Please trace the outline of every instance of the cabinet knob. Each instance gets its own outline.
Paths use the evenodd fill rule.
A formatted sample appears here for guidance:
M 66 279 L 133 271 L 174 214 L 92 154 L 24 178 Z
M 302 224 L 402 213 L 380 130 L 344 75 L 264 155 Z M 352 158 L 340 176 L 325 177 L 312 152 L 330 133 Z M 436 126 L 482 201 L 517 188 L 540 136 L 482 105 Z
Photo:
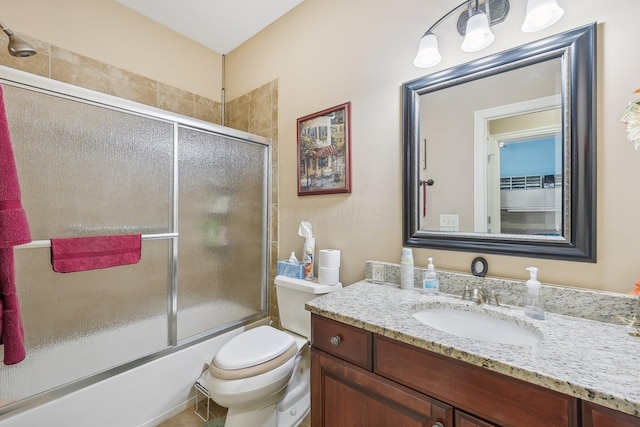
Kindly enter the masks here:
M 441 422 L 437 422 L 431 427 L 444 427 L 444 426 Z
M 339 335 L 338 337 L 337 335 L 330 338 L 330 342 L 333 346 L 337 346 L 341 343 L 341 339 Z

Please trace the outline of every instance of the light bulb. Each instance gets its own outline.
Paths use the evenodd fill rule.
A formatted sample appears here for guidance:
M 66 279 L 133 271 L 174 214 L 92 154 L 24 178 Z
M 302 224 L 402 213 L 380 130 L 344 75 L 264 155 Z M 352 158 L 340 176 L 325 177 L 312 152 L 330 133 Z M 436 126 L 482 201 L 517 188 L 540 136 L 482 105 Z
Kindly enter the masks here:
M 550 26 L 559 20 L 564 15 L 564 10 L 558 5 L 556 0 L 528 0 L 525 20 L 521 28 L 523 32 L 532 32 L 541 30 Z
M 441 56 L 439 52 L 437 38 L 434 33 L 426 33 L 421 39 L 417 55 L 414 61 L 414 66 L 421 68 L 428 68 L 437 65 L 441 60 Z
M 494 34 L 490 31 L 487 15 L 481 12 L 477 12 L 469 18 L 466 28 L 466 34 L 462 44 L 461 49 L 466 52 L 473 52 L 481 50 L 489 46 L 493 42 L 495 38 Z

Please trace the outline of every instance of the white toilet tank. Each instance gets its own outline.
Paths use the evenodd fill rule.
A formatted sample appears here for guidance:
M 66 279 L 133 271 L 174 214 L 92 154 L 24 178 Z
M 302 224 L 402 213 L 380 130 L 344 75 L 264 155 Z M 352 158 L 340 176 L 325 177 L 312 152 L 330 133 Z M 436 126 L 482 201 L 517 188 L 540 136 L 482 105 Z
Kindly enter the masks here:
M 342 289 L 342 284 L 338 283 L 334 285 L 322 285 L 318 284 L 317 279 L 311 280 L 298 279 L 280 275 L 277 275 L 274 281 L 276 288 L 278 305 L 281 322 L 283 328 L 309 339 L 311 334 L 311 328 L 310 313 L 304 307 L 306 302 L 322 295 Z

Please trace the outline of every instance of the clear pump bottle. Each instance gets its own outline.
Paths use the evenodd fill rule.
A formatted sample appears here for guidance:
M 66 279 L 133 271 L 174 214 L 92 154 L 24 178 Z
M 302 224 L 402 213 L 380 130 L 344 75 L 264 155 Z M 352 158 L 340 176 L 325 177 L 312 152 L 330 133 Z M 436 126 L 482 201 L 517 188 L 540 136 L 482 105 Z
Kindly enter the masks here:
M 538 267 L 529 267 L 525 269 L 530 272 L 530 279 L 526 282 L 527 290 L 525 298 L 525 314 L 534 319 L 544 320 L 544 310 L 543 301 L 540 292 L 541 284 L 537 279 Z
M 427 269 L 423 282 L 423 290 L 430 292 L 439 292 L 439 279 L 435 270 L 433 262 L 433 256 L 428 258 L 429 263 Z

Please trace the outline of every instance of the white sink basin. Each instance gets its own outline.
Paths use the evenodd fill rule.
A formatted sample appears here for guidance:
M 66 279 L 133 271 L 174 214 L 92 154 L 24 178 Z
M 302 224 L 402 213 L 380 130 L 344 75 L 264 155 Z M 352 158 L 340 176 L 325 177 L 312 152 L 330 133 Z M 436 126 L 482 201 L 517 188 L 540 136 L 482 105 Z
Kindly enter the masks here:
M 448 307 L 446 308 L 431 308 L 414 313 L 413 317 L 422 323 L 438 330 L 461 337 L 488 342 L 525 346 L 537 344 L 540 340 L 540 335 L 524 326 L 511 321 L 503 320 L 488 314 L 475 311 L 467 311 Z

